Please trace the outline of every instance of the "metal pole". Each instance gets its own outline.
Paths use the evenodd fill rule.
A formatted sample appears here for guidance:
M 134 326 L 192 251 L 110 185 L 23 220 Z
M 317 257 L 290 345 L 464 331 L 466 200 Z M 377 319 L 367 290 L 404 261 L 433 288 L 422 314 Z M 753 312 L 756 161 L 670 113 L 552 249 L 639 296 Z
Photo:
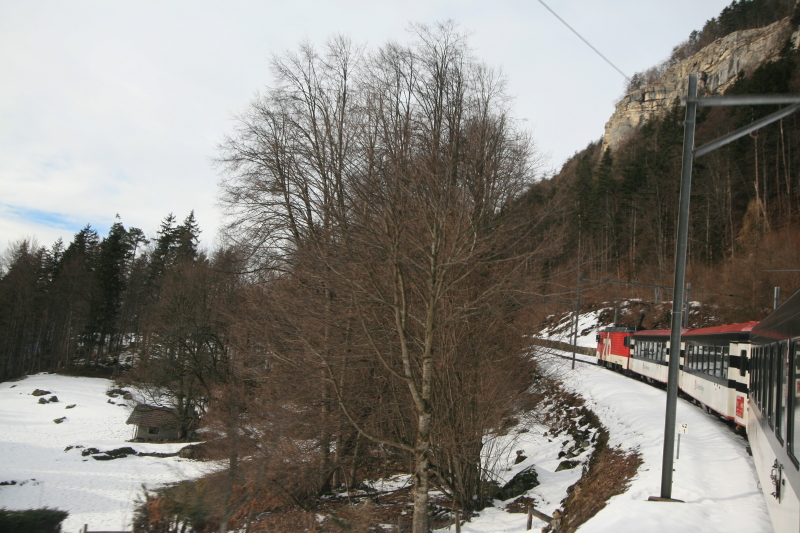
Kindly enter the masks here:
M 576 352 L 577 341 L 578 321 L 580 311 L 581 301 L 581 292 L 582 276 L 582 272 L 579 272 L 578 276 L 577 293 L 576 307 L 575 311 L 574 324 L 573 340 L 572 359 L 572 364 L 571 369 L 574 370 L 575 368 Z
M 689 208 L 697 103 L 690 100 L 697 98 L 697 74 L 689 74 L 688 91 L 684 128 L 684 136 L 678 226 L 676 245 L 676 256 L 671 329 L 664 443 L 662 466 L 661 498 L 671 499 L 674 448 L 675 442 L 676 416 L 679 371 L 682 316 L 688 236 Z
M 780 287 L 774 287 L 774 310 L 775 308 L 776 310 L 779 305 L 780 301 Z
M 683 328 L 688 328 L 690 310 L 691 302 L 690 296 L 691 290 L 691 283 L 686 283 L 686 294 L 685 313 L 683 323 Z

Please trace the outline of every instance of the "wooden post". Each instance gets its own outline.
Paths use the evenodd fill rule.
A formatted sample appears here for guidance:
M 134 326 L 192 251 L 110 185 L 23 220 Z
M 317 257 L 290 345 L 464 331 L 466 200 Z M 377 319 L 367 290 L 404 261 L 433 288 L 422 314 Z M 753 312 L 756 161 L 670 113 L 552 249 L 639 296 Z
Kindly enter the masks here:
M 84 524 L 83 528 L 82 529 L 81 533 L 87 533 L 88 525 L 89 524 Z
M 460 513 L 458 509 L 455 512 L 455 532 L 457 533 L 461 533 L 460 517 Z
M 532 526 L 532 516 L 533 518 L 532 509 L 532 505 L 528 505 L 527 509 L 527 513 L 526 530 L 527 531 L 531 530 Z

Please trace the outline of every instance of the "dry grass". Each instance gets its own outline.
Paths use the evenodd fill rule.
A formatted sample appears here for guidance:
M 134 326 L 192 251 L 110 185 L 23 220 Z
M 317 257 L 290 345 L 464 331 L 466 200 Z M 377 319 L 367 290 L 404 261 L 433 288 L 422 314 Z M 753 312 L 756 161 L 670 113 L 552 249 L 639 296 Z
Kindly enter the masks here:
M 596 444 L 595 450 L 581 479 L 572 487 L 563 505 L 564 510 L 561 528 L 558 529 L 559 533 L 570 533 L 576 531 L 578 527 L 594 516 L 606 506 L 607 502 L 611 497 L 623 493 L 629 485 L 629 481 L 636 473 L 643 461 L 637 451 L 624 451 L 617 447 L 613 448 L 608 447 L 608 435 L 605 429 L 601 428 Z

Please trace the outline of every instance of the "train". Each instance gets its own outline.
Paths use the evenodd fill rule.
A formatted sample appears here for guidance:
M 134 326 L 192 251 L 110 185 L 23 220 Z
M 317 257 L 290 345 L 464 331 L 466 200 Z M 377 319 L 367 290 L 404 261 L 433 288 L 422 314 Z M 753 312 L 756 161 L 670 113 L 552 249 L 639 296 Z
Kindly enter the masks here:
M 777 533 L 800 532 L 800 289 L 762 320 L 712 327 L 682 330 L 679 352 L 679 391 L 708 412 L 716 414 L 745 431 L 774 529 Z M 666 384 L 668 377 L 668 366 L 671 355 L 670 329 L 647 330 L 615 324 L 597 331 L 597 364 L 653 384 Z

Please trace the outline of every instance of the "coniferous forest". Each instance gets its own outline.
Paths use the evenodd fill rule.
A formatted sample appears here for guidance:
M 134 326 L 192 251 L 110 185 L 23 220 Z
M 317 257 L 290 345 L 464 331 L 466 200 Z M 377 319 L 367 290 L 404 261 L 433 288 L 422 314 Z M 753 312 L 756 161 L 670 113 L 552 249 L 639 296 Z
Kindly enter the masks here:
M 413 45 L 391 43 L 370 52 L 339 36 L 319 50 L 307 45 L 273 59 L 270 87 L 252 101 L 219 147 L 220 197 L 227 219 L 222 245 L 212 251 L 201 247 L 201 221 L 167 215 L 153 237 L 117 219 L 104 237 L 87 225 L 69 242 L 43 246 L 32 240 L 17 241 L 0 258 L 0 381 L 42 371 L 111 376 L 138 389 L 151 404 L 174 406 L 185 438 L 206 431 L 208 454 L 224 459 L 228 468 L 203 480 L 147 496 L 136 519 L 150 531 L 170 531 L 180 523 L 204 532 L 243 521 L 253 509 L 310 509 L 323 493 L 356 487 L 363 478 L 393 470 L 413 474 L 413 531 L 429 531 L 428 492 L 438 490 L 466 514 L 482 508 L 498 490 L 486 476 L 493 453 L 487 435 L 498 434 L 543 395 L 544 381 L 526 339 L 550 315 L 572 309 L 578 277 L 663 286 L 672 285 L 684 110 L 677 101 L 665 116 L 649 121 L 613 152 L 594 142 L 574 155 L 555 176 L 541 176 L 542 159 L 534 141 L 510 115 L 502 78 L 472 55 L 466 37 L 451 23 L 431 28 L 416 25 Z M 762 319 L 772 308 L 773 286 L 790 294 L 800 283 L 800 117 L 792 115 L 695 161 L 687 280 L 701 309 L 691 315 L 698 325 Z M 730 31 L 762 26 L 792 15 L 793 3 L 775 0 L 737 0 L 676 48 L 665 64 L 681 60 Z M 800 54 L 787 45 L 778 59 L 740 77 L 726 94 L 800 93 Z M 583 284 L 584 306 L 634 299 L 649 310 L 644 325 L 664 325 L 656 305 L 670 298 L 647 287 L 591 283 Z M 704 108 L 697 118 L 697 146 L 775 111 L 764 107 Z M 634 75 L 629 90 L 651 82 L 655 70 Z

